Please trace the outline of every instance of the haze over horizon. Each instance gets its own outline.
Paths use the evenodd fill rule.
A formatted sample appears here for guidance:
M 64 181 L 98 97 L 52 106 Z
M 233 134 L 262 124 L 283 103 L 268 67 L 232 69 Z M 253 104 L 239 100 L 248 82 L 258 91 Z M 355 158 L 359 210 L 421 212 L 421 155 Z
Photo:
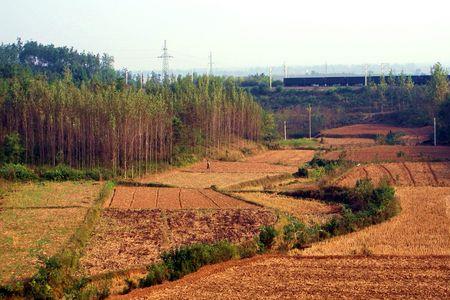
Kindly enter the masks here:
M 325 65 L 360 65 L 366 63 L 377 65 L 381 63 L 429 65 L 437 61 L 449 65 L 450 41 L 450 22 L 447 14 L 449 6 L 445 1 L 431 0 L 426 3 L 411 0 L 407 3 L 383 0 L 363 5 L 358 1 L 285 1 L 275 4 L 271 1 L 242 1 L 232 0 L 225 2 L 200 0 L 188 1 L 152 1 L 134 0 L 125 2 L 101 0 L 94 1 L 82 0 L 73 3 L 51 0 L 34 1 L 26 0 L 5 0 L 0 13 L 1 22 L 0 43 L 12 43 L 20 36 L 23 40 L 35 40 L 41 43 L 72 47 L 80 51 L 99 53 L 105 52 L 115 57 L 115 67 L 119 69 L 125 67 L 131 70 L 159 70 L 162 62 L 157 58 L 161 53 L 163 40 L 167 40 L 170 54 L 174 56 L 170 63 L 171 68 L 179 70 L 206 69 L 209 52 L 213 53 L 214 67 L 220 69 L 251 69 L 270 65 L 279 66 L 284 62 L 291 66 Z

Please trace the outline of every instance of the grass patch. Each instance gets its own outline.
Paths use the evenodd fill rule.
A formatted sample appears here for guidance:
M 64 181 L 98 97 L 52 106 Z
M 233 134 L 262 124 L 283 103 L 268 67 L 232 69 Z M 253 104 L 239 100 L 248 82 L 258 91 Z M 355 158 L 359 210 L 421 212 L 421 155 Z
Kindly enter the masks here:
M 297 139 L 293 139 L 281 140 L 278 142 L 279 146 L 279 148 L 284 149 L 288 148 L 293 149 L 297 149 L 314 150 L 318 148 L 319 148 L 319 141 L 316 139 L 303 138 L 299 138 Z

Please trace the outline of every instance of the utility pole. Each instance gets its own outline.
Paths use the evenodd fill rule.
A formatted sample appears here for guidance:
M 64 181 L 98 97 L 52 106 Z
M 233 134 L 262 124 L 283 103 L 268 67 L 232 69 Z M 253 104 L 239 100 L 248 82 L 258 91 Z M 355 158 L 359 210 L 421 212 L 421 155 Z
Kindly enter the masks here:
M 287 123 L 288 122 L 284 121 L 284 140 L 287 140 Z
M 165 39 L 164 41 L 164 45 L 162 50 L 162 54 L 158 58 L 162 59 L 162 71 L 163 79 L 166 80 L 169 78 L 169 60 L 174 57 L 170 55 L 169 54 L 166 41 Z
M 365 64 L 365 86 L 369 85 L 368 84 L 368 64 Z
M 141 89 L 145 88 L 144 87 L 144 75 L 142 71 L 141 75 L 141 79 L 140 77 L 141 81 Z
M 269 67 L 269 88 L 271 91 L 272 87 L 272 67 Z
M 309 115 L 309 139 L 313 138 L 312 137 L 312 120 L 311 116 L 312 108 L 310 104 L 309 104 L 307 108 Z
M 127 87 L 128 83 L 128 70 L 125 70 L 125 84 Z
M 285 61 L 283 64 L 284 74 L 284 78 L 287 78 L 288 76 L 288 69 Z
M 434 130 L 434 146 L 437 146 L 437 132 L 436 119 L 434 116 L 433 120 Z
M 209 76 L 212 76 L 213 74 L 213 62 L 212 53 L 210 50 L 209 59 Z

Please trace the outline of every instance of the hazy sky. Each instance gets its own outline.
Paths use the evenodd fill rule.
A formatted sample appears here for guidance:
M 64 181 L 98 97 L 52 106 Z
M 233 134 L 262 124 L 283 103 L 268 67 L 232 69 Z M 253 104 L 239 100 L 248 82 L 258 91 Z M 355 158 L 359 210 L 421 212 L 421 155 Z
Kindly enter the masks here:
M 32 39 L 44 43 L 72 46 L 77 49 L 93 52 L 106 52 L 114 56 L 116 68 L 128 67 L 133 70 L 160 70 L 161 62 L 156 58 L 160 53 L 163 41 L 167 39 L 170 52 L 174 57 L 171 62 L 171 67 L 184 69 L 203 68 L 207 66 L 209 50 L 213 52 L 215 67 L 222 68 L 280 65 L 285 61 L 290 65 L 332 64 L 389 63 L 430 63 L 440 61 L 446 64 L 450 61 L 450 5 L 448 1 L 428 0 L 417 1 L 379 0 L 364 1 L 360 0 L 257 1 L 241 0 L 212 1 L 200 0 L 133 0 L 129 1 L 109 0 L 1 0 L 0 11 L 0 42 L 13 42 L 19 36 L 26 40 Z

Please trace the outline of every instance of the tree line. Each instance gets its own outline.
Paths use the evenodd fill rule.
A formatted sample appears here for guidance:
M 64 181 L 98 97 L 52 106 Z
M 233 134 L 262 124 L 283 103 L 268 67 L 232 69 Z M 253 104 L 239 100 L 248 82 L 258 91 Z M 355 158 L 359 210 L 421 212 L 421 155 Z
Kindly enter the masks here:
M 149 80 L 142 86 L 114 82 L 110 83 L 94 80 L 81 81 L 78 85 L 70 69 L 65 69 L 65 75 L 60 79 L 51 80 L 41 75 L 24 75 L 0 78 L 0 144 L 10 140 L 17 133 L 23 148 L 19 156 L 21 162 L 34 165 L 52 165 L 65 164 L 78 168 L 92 168 L 101 167 L 113 170 L 115 174 L 127 173 L 140 174 L 147 172 L 157 163 L 172 163 L 176 158 L 184 153 L 204 153 L 210 147 L 223 145 L 232 142 L 236 137 L 245 139 L 256 140 L 261 136 L 262 116 L 262 108 L 230 78 L 225 78 L 202 76 L 190 76 L 174 78 L 172 82 L 162 82 L 155 80 Z
M 308 113 L 307 108 L 310 104 L 313 110 L 312 119 L 313 132 L 317 134 L 320 130 L 359 123 L 375 122 L 391 124 L 401 126 L 421 126 L 432 125 L 434 116 L 438 118 L 438 125 L 441 138 L 444 132 L 443 128 L 448 125 L 448 113 L 443 112 L 449 93 L 449 86 L 447 76 L 447 72 L 440 63 L 436 63 L 431 69 L 431 79 L 427 85 L 415 85 L 409 76 L 402 74 L 397 77 L 391 73 L 386 76 L 382 77 L 379 84 L 373 83 L 370 78 L 367 86 L 358 88 L 344 87 L 331 87 L 326 89 L 306 90 L 287 89 L 275 88 L 269 91 L 265 76 L 254 76 L 243 82 L 259 80 L 257 87 L 249 89 L 257 101 L 267 110 L 273 112 L 280 132 L 284 121 L 288 123 L 288 134 L 292 137 L 306 136 L 308 132 Z M 243 87 L 248 88 L 246 83 Z

